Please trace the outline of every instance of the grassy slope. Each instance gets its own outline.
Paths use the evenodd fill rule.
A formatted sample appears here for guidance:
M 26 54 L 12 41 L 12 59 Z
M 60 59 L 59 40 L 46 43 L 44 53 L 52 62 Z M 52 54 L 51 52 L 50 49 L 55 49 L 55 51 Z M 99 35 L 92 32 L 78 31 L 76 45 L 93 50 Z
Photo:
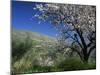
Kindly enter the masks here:
M 71 58 L 67 58 L 67 60 L 63 60 L 64 57 L 63 56 L 58 54 L 58 58 L 60 62 L 58 64 L 58 60 L 55 65 L 55 63 L 54 63 L 56 59 L 52 60 L 51 58 L 50 60 L 50 56 L 54 56 L 55 55 L 54 50 L 55 52 L 55 48 L 54 48 L 56 40 L 54 38 L 41 34 L 34 32 L 25 31 L 21 31 L 13 30 L 12 33 L 12 39 L 17 39 L 21 41 L 22 39 L 24 42 L 24 38 L 28 37 L 26 36 L 28 35 L 32 40 L 32 48 L 27 51 L 22 57 L 23 58 L 19 58 L 21 59 L 15 62 L 14 63 L 12 66 L 12 71 L 16 73 L 25 73 L 40 72 L 44 72 L 57 71 L 61 71 L 76 70 L 89 69 L 93 69 L 95 68 L 95 64 L 88 64 L 86 65 L 82 64 L 80 60 L 76 58 L 75 59 Z
M 32 66 L 38 65 L 42 65 L 43 67 L 43 65 L 48 66 L 46 65 L 50 65 L 52 64 L 47 64 L 51 61 L 52 62 L 48 56 L 47 56 L 50 50 L 50 49 L 54 49 L 50 47 L 54 45 L 56 40 L 54 38 L 41 34 L 35 32 L 23 31 L 13 30 L 12 33 L 12 40 L 16 40 L 16 39 L 21 41 L 25 41 L 24 40 L 27 36 L 27 35 L 31 38 L 32 42 L 32 48 L 25 53 L 20 60 L 19 60 L 15 62 L 14 63 L 12 66 L 14 71 L 15 70 L 17 72 L 22 72 L 26 70 Z

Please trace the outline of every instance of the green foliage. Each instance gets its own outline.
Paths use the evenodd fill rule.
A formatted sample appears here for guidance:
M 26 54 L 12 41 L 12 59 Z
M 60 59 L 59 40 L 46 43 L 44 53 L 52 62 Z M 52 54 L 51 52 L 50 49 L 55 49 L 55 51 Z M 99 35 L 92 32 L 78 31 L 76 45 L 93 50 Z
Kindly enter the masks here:
M 57 51 L 55 43 L 55 41 L 48 38 L 48 40 L 46 37 L 45 42 L 43 38 L 42 36 L 38 38 L 32 35 L 31 36 L 31 37 L 23 32 L 16 33 L 16 36 L 14 31 L 12 42 L 12 64 L 13 62 L 11 72 L 15 74 L 18 73 L 32 73 L 43 72 L 47 72 L 64 71 L 78 70 L 95 69 L 96 66 L 95 63 L 83 64 L 79 58 L 78 56 L 71 57 L 68 55 L 62 53 L 58 51 Z M 42 39 L 40 39 L 41 37 L 42 37 Z M 75 55 L 75 53 L 73 54 Z M 20 33 L 22 34 L 19 34 Z M 38 34 L 37 35 L 38 37 Z
M 56 63 L 56 65 L 52 66 L 42 66 L 38 65 L 30 66 L 28 69 L 28 66 L 26 70 L 24 67 L 23 67 L 19 69 L 18 73 L 33 73 L 46 72 L 50 72 L 63 71 L 67 71 L 80 70 L 94 69 L 96 68 L 96 65 L 92 63 L 90 64 L 86 64 L 82 63 L 79 59 L 75 58 L 70 58 L 72 59 L 67 59 L 63 61 L 59 62 L 61 63 Z
M 57 64 L 57 66 L 60 70 L 65 71 L 79 70 L 93 69 L 95 69 L 96 65 L 92 63 L 91 64 L 89 63 L 85 64 L 80 60 L 76 58 L 69 58 L 65 60 L 60 62 L 60 63 Z
M 20 59 L 26 52 L 32 48 L 32 41 L 29 36 L 28 33 L 25 38 L 19 37 L 17 37 L 21 35 L 14 35 L 16 36 L 12 35 L 13 38 L 12 39 L 12 56 L 14 61 L 15 59 L 15 61 Z

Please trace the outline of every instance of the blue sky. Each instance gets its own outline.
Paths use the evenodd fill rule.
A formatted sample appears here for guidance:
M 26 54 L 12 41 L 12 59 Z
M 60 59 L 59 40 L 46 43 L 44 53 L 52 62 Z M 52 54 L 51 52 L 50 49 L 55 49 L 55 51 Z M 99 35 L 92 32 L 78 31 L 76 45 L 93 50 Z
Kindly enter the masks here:
M 39 19 L 35 18 L 32 19 L 33 12 L 34 13 L 38 12 L 34 10 L 33 9 L 34 5 L 35 7 L 35 2 L 31 2 L 19 1 L 12 1 L 12 17 L 11 15 L 12 19 L 12 28 L 14 29 L 23 30 L 27 30 L 35 32 L 39 32 L 39 33 L 54 37 L 55 37 L 56 33 L 57 33 L 55 29 L 54 30 L 54 26 L 53 28 L 51 24 L 47 22 L 43 22 L 39 24 L 38 25 Z

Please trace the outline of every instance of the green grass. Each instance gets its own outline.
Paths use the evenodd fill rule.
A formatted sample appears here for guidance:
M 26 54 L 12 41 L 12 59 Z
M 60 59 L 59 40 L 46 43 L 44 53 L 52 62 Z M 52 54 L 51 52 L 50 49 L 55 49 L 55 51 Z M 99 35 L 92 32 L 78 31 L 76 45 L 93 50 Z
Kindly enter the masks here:
M 95 69 L 96 68 L 96 64 L 94 63 L 89 63 L 85 64 L 80 61 L 80 60 L 76 58 L 77 59 L 74 58 L 70 58 L 72 59 L 68 59 L 60 62 L 57 66 L 58 68 L 64 71 L 68 71 L 77 70 L 82 70 Z
M 30 39 L 26 39 L 24 38 L 23 40 L 23 37 L 16 37 L 19 36 L 19 35 L 14 36 L 13 41 L 13 47 L 15 48 L 12 48 L 14 52 L 13 55 L 14 53 L 16 54 L 13 56 L 17 57 L 16 56 L 19 58 L 19 60 L 17 60 L 13 57 L 12 61 L 13 65 L 12 63 L 12 69 L 11 67 L 12 71 L 11 72 L 15 74 L 16 73 L 34 73 L 47 72 L 51 72 L 66 71 L 82 70 L 94 69 L 96 68 L 96 64 L 94 63 L 88 62 L 90 63 L 86 64 L 82 63 L 80 59 L 77 59 L 80 57 L 73 57 L 75 58 L 63 56 L 63 54 L 59 53 L 56 52 L 56 49 L 54 45 L 55 44 L 54 41 L 52 40 L 53 42 L 49 42 L 49 40 L 48 42 L 49 38 L 44 41 L 42 40 L 41 42 L 40 39 L 33 40 L 35 39 L 35 37 L 42 38 L 42 39 L 45 37 L 39 37 L 37 33 L 37 36 L 35 36 L 34 35 L 34 39 L 28 40 Z M 44 63 L 44 61 L 47 61 L 45 60 L 49 58 L 48 57 L 53 59 L 51 61 L 55 62 L 52 64 L 54 65 L 49 66 L 43 65 L 38 64 L 40 63 Z M 19 54 L 21 55 L 20 59 L 19 57 Z M 25 33 L 24 37 L 26 35 Z M 42 61 L 40 59 L 41 57 Z M 22 50 L 23 52 L 20 51 Z M 16 34 L 18 34 L 17 32 Z M 23 34 L 19 34 L 21 35 Z M 17 54 L 18 54 L 17 56 L 16 53 Z M 14 62 L 14 58 L 15 60 Z
M 45 66 L 35 65 L 30 67 L 26 69 L 22 69 L 25 67 L 20 68 L 19 72 L 20 70 L 20 72 L 17 73 L 35 73 L 48 72 L 52 72 L 65 71 L 71 71 L 78 70 L 82 70 L 95 69 L 96 68 L 96 64 L 95 63 L 91 63 L 90 65 L 90 63 L 86 64 L 82 63 L 80 60 L 73 58 L 69 59 L 67 59 L 63 61 L 60 61 L 62 62 L 55 64 L 57 65 L 51 66 Z

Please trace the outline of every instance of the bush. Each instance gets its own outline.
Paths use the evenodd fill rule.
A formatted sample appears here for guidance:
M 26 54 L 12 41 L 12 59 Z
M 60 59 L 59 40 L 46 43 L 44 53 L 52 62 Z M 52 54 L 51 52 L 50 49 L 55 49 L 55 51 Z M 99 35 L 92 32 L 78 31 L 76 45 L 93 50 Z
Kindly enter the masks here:
M 26 38 L 18 37 L 18 35 L 16 36 L 12 39 L 12 52 L 13 62 L 16 61 L 22 57 L 26 52 L 32 48 L 32 41 L 29 37 L 28 34 Z
M 91 64 L 87 63 L 87 64 L 82 63 L 79 59 L 75 58 L 69 58 L 69 59 L 62 61 L 61 62 L 57 64 L 57 68 L 58 68 L 62 71 L 68 71 L 77 70 L 81 70 L 94 69 L 96 68 L 96 64 L 92 64 L 91 62 Z

